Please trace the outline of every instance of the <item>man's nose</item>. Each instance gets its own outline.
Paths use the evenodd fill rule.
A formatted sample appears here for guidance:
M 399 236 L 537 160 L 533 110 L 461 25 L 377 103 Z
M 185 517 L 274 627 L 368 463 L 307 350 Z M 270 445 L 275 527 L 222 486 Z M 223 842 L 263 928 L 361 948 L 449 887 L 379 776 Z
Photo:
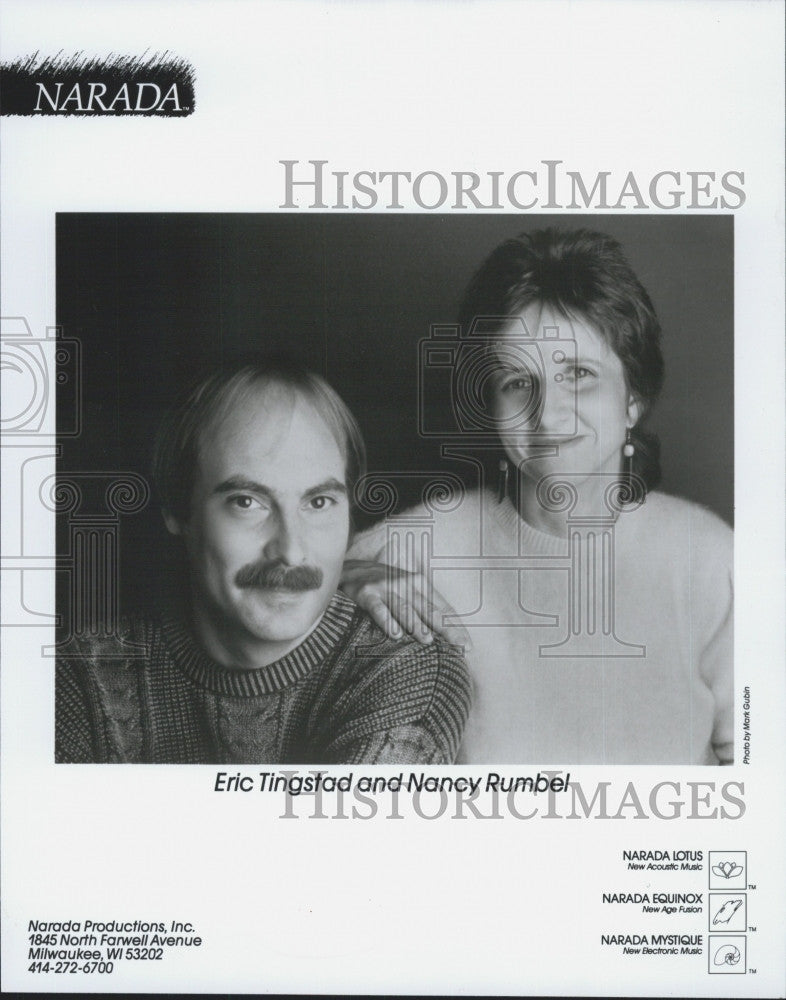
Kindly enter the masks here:
M 296 514 L 278 511 L 268 525 L 269 532 L 263 547 L 263 554 L 269 561 L 279 561 L 289 565 L 297 565 L 303 563 L 306 557 L 302 528 Z

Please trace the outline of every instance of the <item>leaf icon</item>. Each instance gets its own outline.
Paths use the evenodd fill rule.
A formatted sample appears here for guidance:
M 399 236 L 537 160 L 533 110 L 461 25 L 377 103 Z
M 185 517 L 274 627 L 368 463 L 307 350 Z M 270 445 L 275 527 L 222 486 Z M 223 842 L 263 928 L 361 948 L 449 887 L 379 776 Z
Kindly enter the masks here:
M 716 914 L 713 920 L 714 927 L 719 924 L 728 923 L 742 904 L 742 899 L 727 900 Z

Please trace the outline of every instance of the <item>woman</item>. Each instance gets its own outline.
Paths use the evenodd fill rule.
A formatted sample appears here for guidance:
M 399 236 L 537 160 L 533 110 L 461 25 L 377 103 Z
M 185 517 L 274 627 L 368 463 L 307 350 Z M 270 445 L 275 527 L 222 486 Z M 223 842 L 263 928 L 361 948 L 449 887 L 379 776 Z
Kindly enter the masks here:
M 642 426 L 664 380 L 659 325 L 651 302 L 616 241 L 596 232 L 542 230 L 505 242 L 486 259 L 467 290 L 460 319 L 465 333 L 456 368 L 458 398 L 472 402 L 476 422 L 486 413 L 503 447 L 499 489 L 469 492 L 447 513 L 424 507 L 363 534 L 354 544 L 344 588 L 391 632 L 394 617 L 414 631 L 424 623 L 445 632 L 439 599 L 431 609 L 423 596 L 433 586 L 450 604 L 469 633 L 474 702 L 459 760 L 471 763 L 730 763 L 733 759 L 732 534 L 722 521 L 701 506 L 654 491 L 659 479 L 657 442 Z M 414 524 L 419 514 L 430 533 L 429 565 L 393 554 L 390 539 L 397 520 Z M 395 575 L 380 568 L 387 560 L 400 569 Z M 402 604 L 401 588 L 413 596 Z

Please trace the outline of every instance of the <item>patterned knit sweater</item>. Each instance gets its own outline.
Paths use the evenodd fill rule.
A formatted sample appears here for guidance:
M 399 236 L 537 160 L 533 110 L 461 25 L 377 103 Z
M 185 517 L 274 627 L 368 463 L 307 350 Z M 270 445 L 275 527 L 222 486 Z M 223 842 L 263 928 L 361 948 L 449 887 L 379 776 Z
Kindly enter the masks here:
M 181 617 L 137 618 L 124 627 L 122 637 L 100 637 L 84 642 L 83 657 L 59 661 L 56 672 L 56 762 L 96 762 L 324 764 L 441 764 L 454 762 L 469 710 L 470 692 L 467 670 L 459 651 L 440 642 L 426 648 L 412 641 L 394 642 L 385 638 L 369 618 L 345 596 L 337 592 L 319 624 L 300 645 L 276 662 L 255 670 L 229 670 L 212 661 L 197 644 Z

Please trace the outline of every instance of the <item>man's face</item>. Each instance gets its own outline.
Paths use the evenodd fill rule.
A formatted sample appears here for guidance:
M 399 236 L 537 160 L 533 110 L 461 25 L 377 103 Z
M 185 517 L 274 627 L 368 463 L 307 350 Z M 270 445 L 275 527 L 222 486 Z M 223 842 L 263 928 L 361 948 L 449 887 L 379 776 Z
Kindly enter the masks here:
M 579 318 L 570 318 L 536 304 L 522 311 L 521 322 L 512 322 L 503 332 L 500 348 L 501 361 L 494 392 L 494 405 L 501 440 L 514 464 L 522 463 L 524 475 L 538 480 L 545 475 L 565 472 L 578 477 L 598 474 L 619 475 L 626 429 L 635 424 L 639 410 L 627 387 L 622 363 L 601 334 Z M 539 368 L 527 363 L 528 338 L 521 337 L 526 328 L 538 353 Z
M 247 400 L 236 405 L 224 420 L 203 432 L 188 522 L 176 527 L 185 540 L 190 563 L 197 629 L 211 653 L 226 665 L 249 666 L 270 662 L 296 645 L 317 623 L 337 589 L 349 536 L 349 506 L 345 480 L 345 462 L 333 433 L 309 402 L 298 394 L 273 385 L 252 390 Z

